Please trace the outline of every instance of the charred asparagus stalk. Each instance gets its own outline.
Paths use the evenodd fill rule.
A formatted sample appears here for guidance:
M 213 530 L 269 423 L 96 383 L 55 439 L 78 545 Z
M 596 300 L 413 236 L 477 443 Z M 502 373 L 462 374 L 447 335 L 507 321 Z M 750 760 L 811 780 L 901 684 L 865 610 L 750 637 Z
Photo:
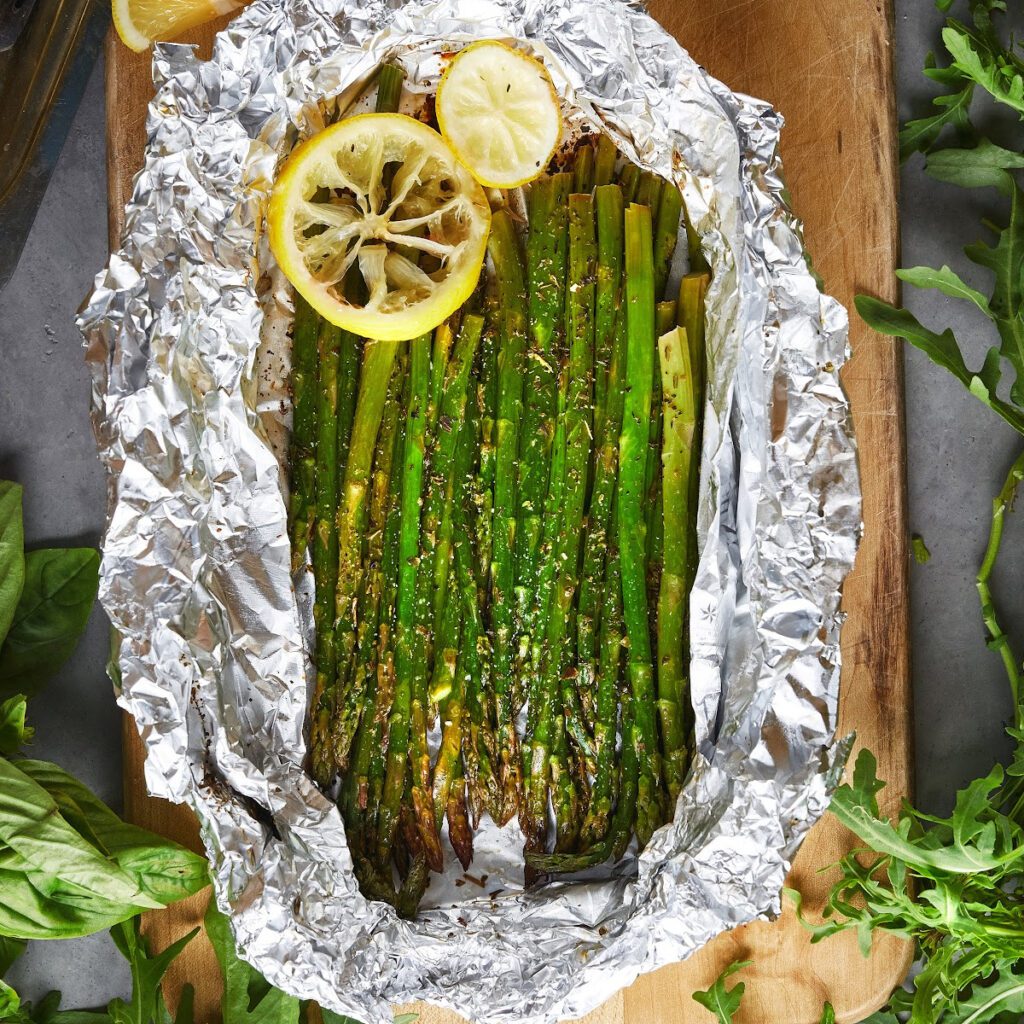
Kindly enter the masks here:
M 493 683 L 502 793 L 500 806 L 491 810 L 498 823 L 505 824 L 517 811 L 520 773 L 514 717 L 514 665 L 516 644 L 514 604 L 514 556 L 518 509 L 517 496 L 517 455 L 523 399 L 527 322 L 526 289 L 522 255 L 511 214 L 503 208 L 492 219 L 489 249 L 495 269 L 501 314 L 497 366 L 498 376 L 491 581 L 493 644 Z
M 620 469 L 617 494 L 624 619 L 629 648 L 628 667 L 635 721 L 634 736 L 638 764 L 637 837 L 643 846 L 665 819 L 662 772 L 654 709 L 654 682 L 648 615 L 645 545 L 647 531 L 644 512 L 645 483 L 655 347 L 654 324 L 654 285 L 651 217 L 648 207 L 632 204 L 625 215 L 626 282 L 628 335 L 627 348 L 627 388 L 619 453 Z
M 410 343 L 409 395 L 406 415 L 399 539 L 398 584 L 396 599 L 395 690 L 389 720 L 389 740 L 385 777 L 378 816 L 377 837 L 377 861 L 380 866 L 388 863 L 398 824 L 406 785 L 410 754 L 409 745 L 413 707 L 413 673 L 416 581 L 420 547 L 420 507 L 424 466 L 425 431 L 429 384 L 431 334 L 419 337 Z
M 690 358 L 690 349 L 685 329 L 678 327 L 659 338 L 660 364 L 663 384 L 664 440 L 662 453 L 664 536 L 663 563 L 658 601 L 657 639 L 658 659 L 658 705 L 667 789 L 673 806 L 684 781 L 687 765 L 687 739 L 689 725 L 686 712 L 686 671 L 684 663 L 686 603 L 691 580 L 690 568 L 691 472 L 696 425 L 696 393 Z
M 289 533 L 291 544 L 293 573 L 302 567 L 310 537 L 315 497 L 315 476 L 316 462 L 314 451 L 317 435 L 317 375 L 318 341 L 320 318 L 301 295 L 296 292 L 293 328 L 291 381 L 293 406 L 293 421 L 290 450 L 291 488 L 289 511 Z

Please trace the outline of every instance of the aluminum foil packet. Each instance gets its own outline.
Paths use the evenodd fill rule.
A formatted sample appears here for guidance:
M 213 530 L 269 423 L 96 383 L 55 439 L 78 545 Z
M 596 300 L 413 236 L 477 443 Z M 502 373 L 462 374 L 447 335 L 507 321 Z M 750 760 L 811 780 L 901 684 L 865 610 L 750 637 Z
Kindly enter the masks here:
M 391 1020 L 390 1004 L 422 999 L 452 1008 L 476 1022 L 543 1024 L 584 1014 L 643 973 L 684 958 L 726 928 L 778 912 L 783 877 L 801 840 L 826 807 L 834 778 L 841 588 L 860 536 L 860 494 L 848 404 L 837 377 L 847 353 L 847 313 L 819 290 L 806 261 L 798 223 L 786 205 L 777 145 L 783 121 L 766 103 L 735 94 L 704 72 L 656 22 L 627 0 L 256 0 L 220 35 L 209 63 L 182 45 L 157 48 L 145 163 L 135 181 L 122 241 L 79 316 L 92 375 L 95 432 L 110 475 L 110 510 L 102 567 L 101 600 L 121 636 L 118 702 L 134 716 L 147 751 L 146 780 L 152 794 L 192 805 L 200 819 L 220 905 L 231 917 L 240 952 L 276 986 L 372 1024 Z M 478 834 L 473 884 L 461 884 L 456 867 L 431 887 L 415 922 L 360 895 L 338 811 L 303 771 L 308 693 L 308 596 L 291 578 L 279 447 L 286 433 L 289 297 L 264 243 L 263 212 L 276 167 L 296 140 L 322 126 L 322 99 L 357 94 L 383 60 L 402 61 L 412 93 L 436 87 L 439 55 L 479 38 L 503 38 L 541 57 L 554 79 L 570 127 L 607 131 L 627 158 L 678 183 L 714 271 L 708 302 L 709 373 L 699 515 L 702 552 L 691 608 L 692 687 L 698 752 L 674 817 L 637 857 L 529 892 L 522 889 L 519 838 L 493 827 Z

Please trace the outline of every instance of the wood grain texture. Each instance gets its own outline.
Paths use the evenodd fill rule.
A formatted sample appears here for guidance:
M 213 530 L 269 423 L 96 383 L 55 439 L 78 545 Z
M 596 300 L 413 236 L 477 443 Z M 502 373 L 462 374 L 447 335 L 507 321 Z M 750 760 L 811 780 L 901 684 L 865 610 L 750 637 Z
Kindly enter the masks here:
M 781 150 L 796 212 L 804 220 L 807 243 L 829 291 L 849 307 L 860 290 L 894 299 L 898 236 L 891 0 L 651 0 L 650 10 L 712 74 L 739 90 L 766 98 L 787 116 Z M 871 333 L 854 316 L 851 331 L 853 357 L 842 374 L 852 404 L 860 451 L 865 531 L 857 562 L 845 588 L 844 664 L 839 726 L 877 753 L 880 777 L 889 780 L 881 803 L 892 814 L 911 789 L 911 755 L 902 354 L 899 344 Z M 645 977 L 586 1018 L 587 1024 L 702 1024 L 712 1017 L 689 998 L 694 989 L 707 987 L 727 962 L 751 958 L 755 963 L 735 977 L 747 985 L 739 1024 L 816 1024 L 826 998 L 834 1004 L 840 1024 L 855 1024 L 882 1003 L 909 966 L 910 948 L 894 939 L 879 939 L 869 960 L 861 957 L 851 934 L 814 946 L 788 909 L 777 923 L 755 923 L 724 935 L 686 962 Z M 120 212 L 143 155 L 145 105 L 151 95 L 148 58 L 132 55 L 113 38 L 107 48 L 109 178 L 112 243 L 120 235 Z M 130 721 L 125 728 L 126 809 L 132 820 L 194 844 L 197 838 L 191 813 L 145 795 L 140 742 Z M 854 846 L 854 838 L 828 816 L 812 831 L 796 859 L 789 882 L 801 890 L 811 914 L 820 906 L 830 878 L 817 872 Z M 195 942 L 173 971 L 172 984 L 187 978 L 197 985 L 198 1019 L 215 1019 L 219 983 L 209 947 Z M 188 929 L 202 913 L 201 899 L 149 918 L 148 931 L 160 947 Z M 423 1024 L 453 1024 L 455 1014 L 419 1005 Z M 190 38 L 207 50 L 216 25 L 197 30 Z

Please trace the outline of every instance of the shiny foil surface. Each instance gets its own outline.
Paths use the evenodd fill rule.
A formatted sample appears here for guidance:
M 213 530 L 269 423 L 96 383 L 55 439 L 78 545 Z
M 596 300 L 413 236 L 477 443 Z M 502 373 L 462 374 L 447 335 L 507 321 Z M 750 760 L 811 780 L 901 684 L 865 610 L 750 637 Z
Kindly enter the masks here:
M 230 913 L 241 953 L 275 985 L 371 1024 L 391 1021 L 390 1003 L 421 999 L 448 1006 L 475 1022 L 541 1024 L 584 1014 L 643 973 L 684 958 L 725 928 L 778 912 L 784 874 L 801 840 L 826 807 L 838 761 L 834 737 L 839 681 L 840 589 L 861 535 L 860 497 L 849 409 L 837 375 L 847 353 L 847 312 L 819 290 L 807 264 L 798 224 L 787 207 L 777 147 L 782 118 L 763 102 L 735 94 L 705 73 L 637 4 L 614 0 L 255 0 L 218 39 L 210 63 L 182 45 L 157 48 L 145 162 L 135 182 L 122 241 L 79 315 L 92 375 L 95 432 L 110 475 L 110 511 L 102 565 L 101 600 L 121 636 L 118 702 L 134 716 L 147 751 L 146 780 L 152 794 L 192 805 L 200 819 L 221 907 Z M 661 829 L 640 856 L 529 892 L 523 890 L 518 827 L 481 829 L 468 876 L 455 865 L 431 885 L 417 921 L 405 921 L 358 891 L 338 811 L 304 773 L 310 578 L 291 579 L 280 452 L 286 443 L 290 294 L 267 251 L 262 214 L 278 162 L 298 140 L 322 126 L 324 98 L 356 96 L 383 59 L 403 62 L 410 96 L 435 88 L 441 54 L 479 38 L 502 38 L 538 54 L 552 74 L 570 130 L 605 129 L 628 158 L 679 183 L 714 272 L 708 299 L 709 372 L 699 518 L 702 552 L 691 612 L 692 683 L 698 752 L 672 824 Z

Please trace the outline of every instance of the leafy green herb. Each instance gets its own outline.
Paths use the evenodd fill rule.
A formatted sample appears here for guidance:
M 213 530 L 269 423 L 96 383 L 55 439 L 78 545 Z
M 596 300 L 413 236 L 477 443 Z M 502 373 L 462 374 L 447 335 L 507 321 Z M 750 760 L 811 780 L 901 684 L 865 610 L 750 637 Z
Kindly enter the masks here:
M 139 919 L 115 925 L 111 932 L 115 945 L 131 966 L 132 992 L 129 1000 L 113 999 L 104 1011 L 78 1010 L 60 1010 L 61 995 L 59 991 L 51 991 L 36 1005 L 21 1003 L 14 990 L 0 982 L 0 1024 L 189 1024 L 180 1013 L 172 1019 L 166 1007 L 160 985 L 162 979 L 171 963 L 199 930 L 194 930 L 158 954 L 151 954 L 147 943 L 139 929 Z M 3 1001 L 5 988 L 12 998 L 5 1008 Z M 226 1018 L 224 1024 L 235 1024 Z M 4 962 L 0 959 L 0 975 Z
M 911 539 L 913 556 L 916 562 L 921 565 L 927 564 L 931 558 L 931 553 L 921 535 L 914 533 Z
M 180 938 L 158 954 L 151 956 L 146 940 L 142 937 L 137 920 L 121 923 L 110 930 L 114 942 L 131 967 L 132 993 L 129 1001 L 114 999 L 108 1005 L 108 1013 L 112 1024 L 163 1024 L 170 1021 L 160 986 L 161 981 L 171 963 L 198 932 L 198 927 Z
M 24 538 L 22 512 L 22 490 L 20 486 L 0 479 L 0 644 L 2 644 L 10 627 L 21 593 L 24 581 Z
M 826 1002 L 824 1006 L 820 1024 L 835 1024 L 836 1018 L 834 1009 L 831 1003 Z
M 90 548 L 32 550 L 25 557 L 24 585 L 5 641 L 0 649 L 0 694 L 31 691 L 55 673 L 72 653 L 87 622 L 96 597 L 98 582 L 99 554 Z
M 727 966 L 713 983 L 709 989 L 693 992 L 692 998 L 707 1009 L 714 1013 L 719 1024 L 733 1024 L 733 1016 L 738 1011 L 745 989 L 744 982 L 738 982 L 730 989 L 726 987 L 725 981 L 739 971 L 750 965 L 753 961 L 736 961 Z
M 0 703 L 0 755 L 8 756 L 17 752 L 26 743 L 30 742 L 34 731 L 27 726 L 25 721 L 27 702 L 24 695 L 17 695 Z
M 904 807 L 894 823 L 879 814 L 875 758 L 862 750 L 851 783 L 837 790 L 831 810 L 871 847 L 843 858 L 840 877 L 830 892 L 822 923 L 811 925 L 813 942 L 848 928 L 856 928 L 862 950 L 869 951 L 875 930 L 883 930 L 915 940 L 921 963 L 910 993 L 898 988 L 887 1007 L 864 1024 L 894 1024 L 908 1014 L 910 1024 L 1007 1024 L 1024 1014 L 1024 920 L 1020 895 L 1024 890 L 1024 716 L 1020 658 L 1002 627 L 990 586 L 1002 542 L 1004 520 L 1024 475 L 1024 453 L 1014 463 L 993 505 L 990 535 L 976 583 L 990 648 L 1001 656 L 1013 697 L 1014 723 L 1009 732 L 1018 745 L 1012 762 L 963 787 L 947 819 Z M 1002 0 L 971 0 L 971 25 L 949 18 L 942 37 L 949 60 L 944 68 L 931 59 L 924 72 L 945 90 L 933 101 L 939 112 L 906 125 L 900 137 L 903 157 L 919 149 L 926 154 L 926 170 L 933 178 L 965 188 L 993 189 L 1006 200 L 1001 220 L 982 223 L 989 239 L 966 246 L 965 257 L 991 279 L 987 293 L 972 286 L 952 266 L 918 267 L 898 272 L 911 287 L 931 289 L 968 304 L 990 322 L 994 339 L 978 369 L 970 369 L 959 341 L 950 329 L 932 330 L 906 310 L 865 296 L 857 297 L 857 309 L 868 324 L 883 333 L 904 338 L 949 372 L 1020 434 L 1024 434 L 1024 195 L 1017 177 L 1024 165 L 1024 125 L 1018 124 L 1017 144 L 1006 148 L 983 135 L 971 122 L 971 101 L 981 93 L 1024 116 L 1024 66 L 1019 45 L 1001 34 L 997 16 L 1007 9 Z M 949 11 L 953 0 L 939 0 L 939 10 Z
M 222 1016 L 225 1024 L 285 1024 L 299 1020 L 300 1000 L 274 988 L 255 970 L 237 955 L 229 921 L 217 908 L 215 899 L 211 899 L 204 921 L 207 934 L 214 948 L 225 982 L 222 1003 Z
M 84 786 L 55 765 L 40 761 L 0 759 L 0 935 L 16 938 L 65 938 L 86 935 L 132 918 L 143 909 L 159 908 L 201 889 L 208 882 L 206 861 L 175 843 L 123 822 Z

